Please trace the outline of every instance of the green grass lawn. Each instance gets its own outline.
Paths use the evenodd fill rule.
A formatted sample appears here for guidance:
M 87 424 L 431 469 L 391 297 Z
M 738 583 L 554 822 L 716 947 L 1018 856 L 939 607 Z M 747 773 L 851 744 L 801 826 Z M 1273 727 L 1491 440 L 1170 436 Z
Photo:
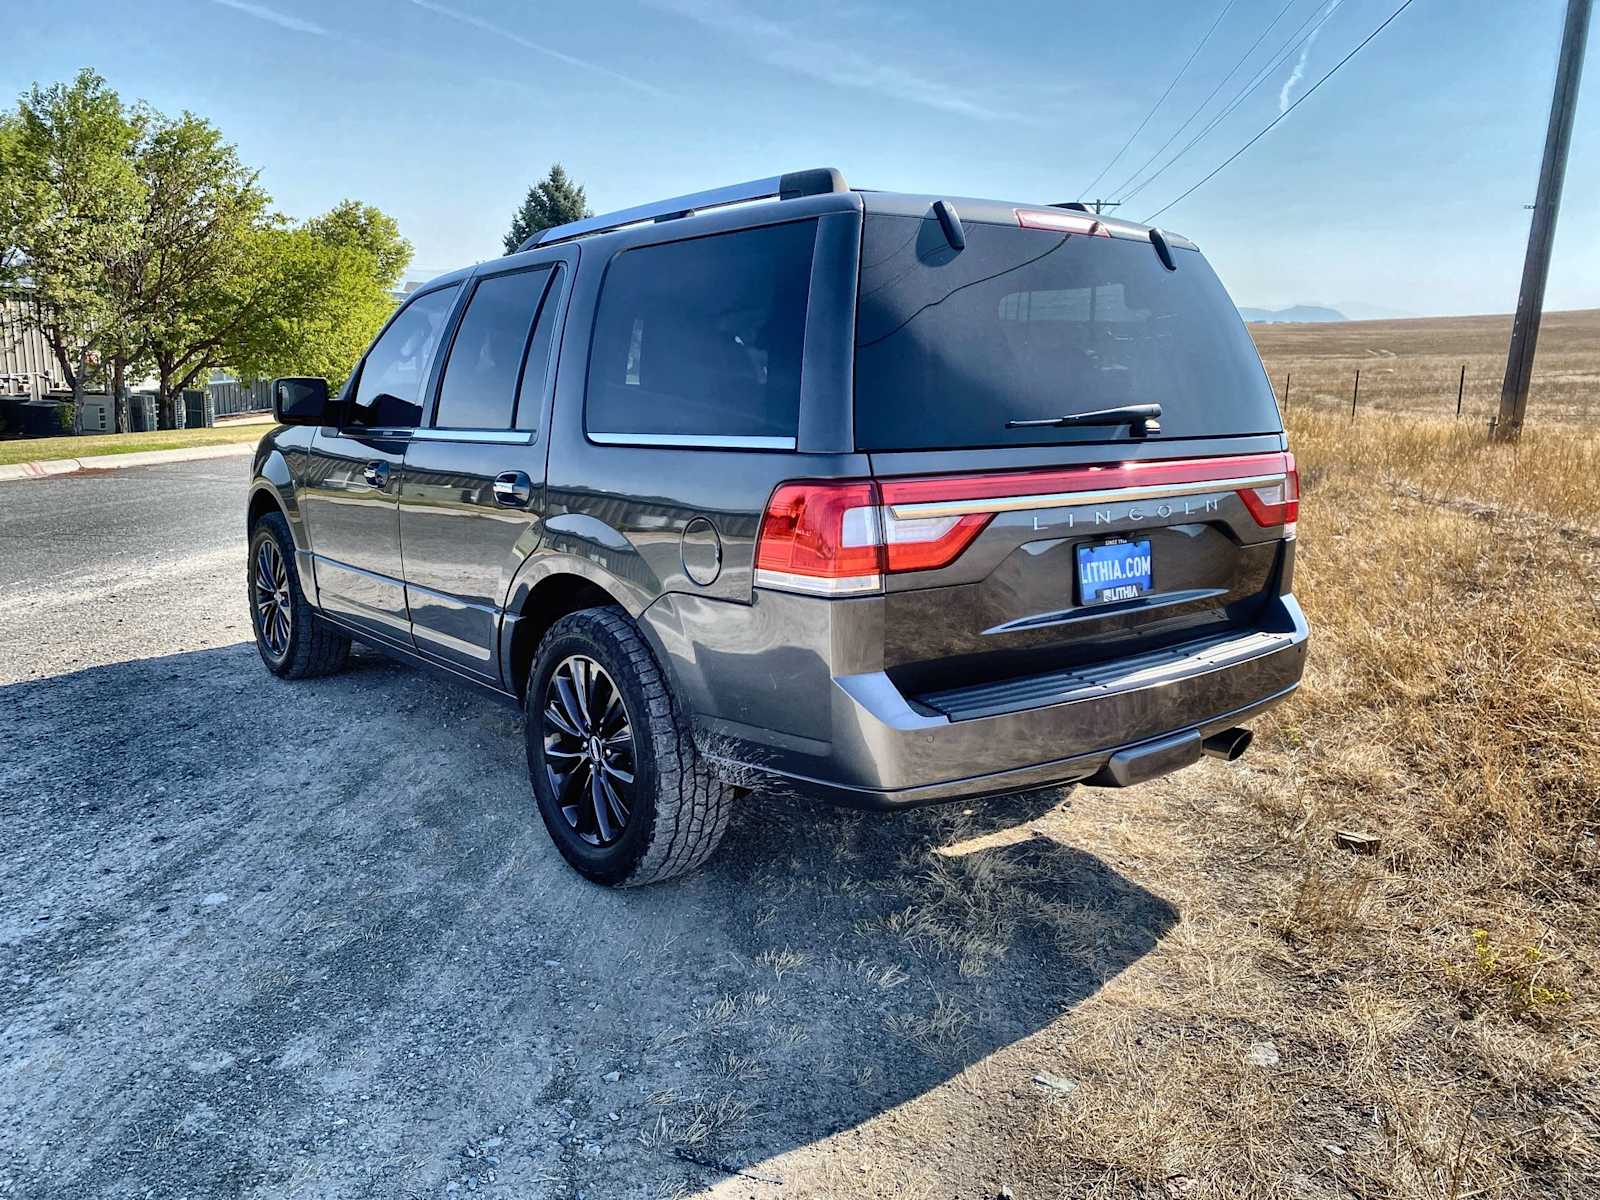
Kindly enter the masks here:
M 212 428 L 136 433 L 0 440 L 0 465 L 65 458 L 80 458 L 137 451 L 158 450 L 229 443 L 253 442 L 273 426 L 269 423 L 251 423 Z

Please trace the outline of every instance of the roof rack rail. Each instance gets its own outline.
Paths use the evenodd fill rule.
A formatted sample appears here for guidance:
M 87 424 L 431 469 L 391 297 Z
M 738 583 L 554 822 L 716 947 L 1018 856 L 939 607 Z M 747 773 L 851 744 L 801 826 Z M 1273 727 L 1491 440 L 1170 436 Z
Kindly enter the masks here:
M 554 243 L 591 235 L 646 221 L 666 221 L 707 209 L 769 198 L 788 199 L 849 191 L 840 171 L 832 168 L 819 168 L 780 175 L 672 198 L 554 226 L 525 240 L 518 248 L 519 252 Z

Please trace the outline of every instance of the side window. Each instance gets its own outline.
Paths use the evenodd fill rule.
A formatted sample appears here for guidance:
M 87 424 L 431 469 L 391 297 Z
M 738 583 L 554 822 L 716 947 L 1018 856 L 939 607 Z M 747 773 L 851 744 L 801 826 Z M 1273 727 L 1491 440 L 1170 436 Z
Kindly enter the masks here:
M 592 435 L 794 437 L 797 432 L 802 352 L 816 221 L 801 221 L 635 249 L 618 255 L 607 270 L 597 308 L 586 399 L 586 425 Z
M 453 306 L 458 285 L 451 285 L 415 298 L 393 321 L 370 350 L 361 370 L 347 424 L 377 428 L 415 428 L 421 421 L 421 393 L 446 320 Z
M 515 429 L 536 432 L 541 413 L 544 392 L 551 365 L 551 351 L 560 314 L 564 280 L 564 270 L 561 264 L 556 264 L 550 274 L 550 281 L 541 304 L 526 358 L 515 417 Z
M 436 428 L 510 430 L 517 397 L 518 379 L 542 297 L 550 276 L 548 266 L 484 277 L 475 286 L 452 343 L 440 386 Z

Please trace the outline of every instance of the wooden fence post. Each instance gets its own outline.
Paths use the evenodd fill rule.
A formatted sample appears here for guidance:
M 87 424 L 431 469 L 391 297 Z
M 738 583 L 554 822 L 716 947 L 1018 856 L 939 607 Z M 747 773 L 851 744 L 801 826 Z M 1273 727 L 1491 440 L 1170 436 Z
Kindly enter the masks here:
M 1284 396 L 1283 405 L 1286 412 L 1289 405 L 1290 388 L 1292 380 L 1292 373 L 1286 372 Z
M 1460 379 L 1458 386 L 1458 395 L 1456 409 L 1456 419 L 1461 418 L 1466 370 L 1466 366 L 1464 363 L 1461 368 Z
M 1355 418 L 1359 393 L 1360 369 L 1358 368 L 1355 373 L 1355 378 L 1352 396 L 1351 415 L 1352 422 Z

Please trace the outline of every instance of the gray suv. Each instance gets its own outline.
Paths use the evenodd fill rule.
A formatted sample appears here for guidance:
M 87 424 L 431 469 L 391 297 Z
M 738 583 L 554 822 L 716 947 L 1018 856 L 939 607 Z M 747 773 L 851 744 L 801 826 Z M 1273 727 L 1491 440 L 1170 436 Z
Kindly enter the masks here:
M 743 791 L 768 786 L 849 805 L 890 809 L 1067 783 L 1127 786 L 1214 755 L 1235 759 L 1250 741 L 1240 723 L 1293 692 L 1302 676 L 1308 628 L 1291 593 L 1299 483 L 1271 388 L 1236 310 L 1204 258 L 1187 239 L 1081 209 L 850 190 L 834 170 L 812 170 L 688 196 L 549 229 L 509 256 L 437 278 L 405 299 L 336 397 L 318 378 L 275 381 L 276 428 L 259 444 L 249 497 L 249 596 L 261 658 L 275 675 L 292 679 L 337 671 L 355 639 L 486 688 L 523 708 L 531 785 L 548 832 L 573 868 L 605 885 L 647 884 L 696 868 L 713 852 Z

